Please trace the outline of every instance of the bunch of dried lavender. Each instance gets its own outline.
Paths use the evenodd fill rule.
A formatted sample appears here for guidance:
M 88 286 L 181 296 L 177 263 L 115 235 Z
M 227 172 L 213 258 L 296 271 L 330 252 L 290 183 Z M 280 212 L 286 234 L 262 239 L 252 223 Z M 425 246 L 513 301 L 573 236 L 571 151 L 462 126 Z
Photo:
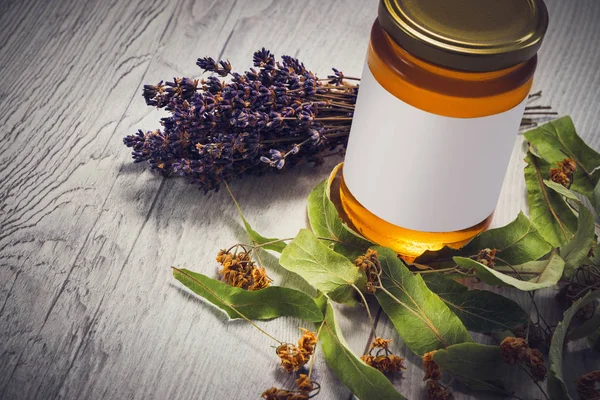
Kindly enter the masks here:
M 197 65 L 205 71 L 214 74 L 205 79 L 174 78 L 173 82 L 144 86 L 143 95 L 148 105 L 166 109 L 171 115 L 161 120 L 162 129 L 145 132 L 141 130 L 124 138 L 125 145 L 133 149 L 132 155 L 135 162 L 147 161 L 152 169 L 167 175 L 178 174 L 186 177 L 206 192 L 218 189 L 220 184 L 245 173 L 260 173 L 271 167 L 278 169 L 304 161 L 318 163 L 327 155 L 334 153 L 346 144 L 358 90 L 358 86 L 347 82 L 342 72 L 335 69 L 327 79 L 320 79 L 295 58 L 284 55 L 279 63 L 271 52 L 263 48 L 253 54 L 254 67 L 242 74 L 234 73 L 228 61 L 216 61 L 209 57 L 198 59 Z M 218 76 L 229 79 L 222 81 Z
M 197 59 L 197 65 L 205 71 L 213 74 L 205 79 L 175 78 L 170 82 L 144 86 L 143 95 L 148 105 L 169 111 L 171 116 L 161 119 L 162 129 L 145 132 L 141 130 L 124 138 L 125 145 L 133 149 L 132 155 L 135 162 L 147 161 L 151 169 L 167 176 L 175 174 L 184 176 L 205 191 L 218 190 L 220 184 L 247 173 L 263 173 L 271 167 L 277 169 L 303 162 L 321 163 L 324 156 L 342 152 L 346 146 L 359 86 L 348 82 L 360 80 L 345 75 L 333 67 L 333 74 L 322 80 L 295 58 L 284 55 L 279 63 L 271 52 L 263 48 L 253 54 L 254 67 L 242 74 L 233 72 L 229 61 L 216 61 L 209 57 Z M 556 114 L 546 106 L 529 106 L 521 123 L 522 127 L 534 127 L 538 118 Z M 539 99 L 541 92 L 530 95 L 530 99 Z

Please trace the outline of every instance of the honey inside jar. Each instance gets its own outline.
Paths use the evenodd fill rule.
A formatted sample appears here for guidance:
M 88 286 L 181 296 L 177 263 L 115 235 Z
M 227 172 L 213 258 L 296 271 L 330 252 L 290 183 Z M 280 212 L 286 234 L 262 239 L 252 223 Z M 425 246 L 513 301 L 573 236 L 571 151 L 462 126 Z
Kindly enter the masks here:
M 513 45 L 506 53 L 478 54 L 453 54 L 448 45 L 438 54 L 430 42 L 424 48 L 419 41 L 411 51 L 406 50 L 416 42 L 413 37 L 406 38 L 403 29 L 396 29 L 398 8 L 423 7 L 429 12 L 422 3 L 415 7 L 416 1 L 382 0 L 378 19 L 374 23 L 348 148 L 340 191 L 341 204 L 350 223 L 364 236 L 376 243 L 393 249 L 407 258 L 415 257 L 427 250 L 438 250 L 445 246 L 458 248 L 489 226 L 521 118 L 525 100 L 530 90 L 537 61 L 536 48 L 525 49 Z M 524 27 L 533 24 L 535 29 L 545 32 L 545 7 L 523 0 L 512 0 L 509 2 L 533 4 L 541 14 L 541 22 L 523 21 Z M 487 123 L 494 124 L 496 120 L 505 125 L 487 139 Z M 448 188 L 457 187 L 470 197 L 452 196 L 452 191 L 437 190 L 439 185 Z M 469 136 L 461 137 L 456 129 L 473 130 Z M 488 192 L 478 201 L 477 185 Z M 482 170 L 481 179 L 475 179 L 478 169 Z M 495 182 L 485 183 L 486 175 Z M 476 21 L 473 30 L 481 29 Z M 426 131 L 417 131 L 424 124 Z M 413 53 L 427 56 L 428 60 Z M 443 198 L 447 191 L 450 198 Z M 485 174 L 487 167 L 492 173 Z

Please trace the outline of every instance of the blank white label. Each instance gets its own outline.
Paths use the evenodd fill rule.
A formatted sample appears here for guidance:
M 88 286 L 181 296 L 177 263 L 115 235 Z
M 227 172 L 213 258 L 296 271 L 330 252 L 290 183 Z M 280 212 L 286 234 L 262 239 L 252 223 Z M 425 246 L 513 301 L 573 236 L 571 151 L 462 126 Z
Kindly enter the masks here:
M 525 106 L 525 100 L 511 110 L 490 116 L 474 118 L 456 118 L 436 115 L 409 105 L 388 92 L 374 77 L 369 67 L 364 67 L 343 169 L 343 174 L 347 187 L 361 205 L 380 218 L 400 227 L 427 232 L 450 232 L 472 227 L 487 218 L 495 209 Z

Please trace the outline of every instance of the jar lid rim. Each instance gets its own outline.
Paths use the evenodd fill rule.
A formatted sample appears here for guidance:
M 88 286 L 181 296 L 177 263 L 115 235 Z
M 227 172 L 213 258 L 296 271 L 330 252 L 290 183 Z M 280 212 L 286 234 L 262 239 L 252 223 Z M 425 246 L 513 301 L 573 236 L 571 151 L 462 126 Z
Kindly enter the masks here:
M 380 0 L 378 14 L 378 19 L 381 26 L 395 42 L 412 54 L 429 62 L 454 69 L 477 72 L 493 71 L 503 69 L 527 61 L 535 55 L 540 47 L 548 25 L 548 12 L 543 0 Z

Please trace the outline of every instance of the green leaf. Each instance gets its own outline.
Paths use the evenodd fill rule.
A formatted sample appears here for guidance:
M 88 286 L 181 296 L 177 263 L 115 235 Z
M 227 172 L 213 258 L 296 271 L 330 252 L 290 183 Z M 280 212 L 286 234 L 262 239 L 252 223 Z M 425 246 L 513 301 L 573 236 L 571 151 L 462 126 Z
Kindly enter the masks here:
M 227 189 L 237 209 L 246 231 L 250 239 L 256 244 L 263 245 L 262 248 L 266 250 L 272 250 L 281 253 L 286 246 L 284 242 L 279 239 L 275 238 L 268 238 L 263 236 L 254 230 L 244 216 L 240 206 L 227 185 Z
M 475 255 L 481 250 L 487 248 L 498 250 L 498 257 L 510 264 L 519 264 L 538 259 L 551 251 L 553 247 L 543 238 L 532 223 L 523 213 L 519 213 L 516 219 L 507 225 L 502 227 L 485 231 L 476 236 L 472 241 L 459 250 L 453 249 L 446 247 L 436 252 L 426 252 L 415 260 L 416 263 L 425 264 L 439 263 L 445 261 L 451 262 L 437 266 L 453 266 L 452 257 L 457 256 L 468 256 Z
M 530 261 L 536 260 L 550 252 L 553 248 L 540 234 L 532 223 L 523 213 L 520 213 L 514 221 L 503 227 L 493 229 L 483 232 L 476 237 L 464 247 L 465 251 L 472 254 L 476 254 L 479 250 L 487 248 L 498 250 L 498 257 L 510 264 L 521 264 Z
M 285 249 L 281 254 L 280 263 L 282 267 L 301 276 L 316 289 L 326 294 L 334 301 L 346 304 L 355 304 L 354 291 L 356 286 L 361 287 L 365 286 L 365 276 L 356 266 L 345 257 L 337 253 L 322 243 L 311 231 L 303 229 Z
M 494 392 L 499 394 L 506 395 L 511 394 L 506 390 L 502 379 L 507 372 L 508 367 L 502 360 L 500 354 L 499 346 L 492 346 L 475 343 L 462 343 L 451 346 L 444 350 L 439 350 L 435 352 L 433 358 L 443 371 L 451 374 L 473 390 Z
M 394 325 L 399 334 L 408 347 L 416 354 L 421 356 L 427 352 L 447 347 L 454 344 L 472 341 L 468 331 L 460 320 L 440 298 L 428 288 L 421 277 L 410 272 L 393 250 L 382 247 L 375 247 L 382 267 L 381 283 L 385 289 L 378 289 L 376 293 L 377 300 Z
M 596 185 L 593 193 L 594 199 L 595 200 L 591 203 L 595 205 L 595 210 L 597 215 L 600 215 L 600 180 Z
M 334 203 L 331 199 L 331 188 L 334 183 L 339 172 L 342 164 L 338 164 L 333 170 L 329 178 L 323 181 L 313 189 L 309 196 L 307 209 L 311 228 L 315 234 L 319 237 L 329 238 L 335 240 L 332 244 L 333 249 L 337 252 L 344 255 L 352 261 L 368 249 L 373 244 L 354 231 L 343 222 Z
M 600 165 L 600 154 L 595 151 L 586 144 L 577 134 L 571 118 L 567 116 L 552 121 L 525 133 L 525 137 L 535 148 L 538 154 L 550 164 L 555 164 L 569 157 L 574 159 L 577 164 L 577 169 L 574 174 L 571 189 L 585 196 L 595 205 L 594 187 L 598 184 L 599 175 L 594 172 Z
M 526 182 L 530 216 L 531 220 L 545 240 L 555 247 L 559 247 L 565 244 L 572 238 L 577 226 L 577 218 L 571 209 L 560 194 L 548 188 L 544 183 L 549 174 L 550 165 L 545 161 L 538 158 L 529 152 L 526 157 L 525 178 Z
M 464 376 L 460 377 L 460 381 L 466 386 L 472 390 L 479 391 L 486 391 L 498 394 L 505 396 L 511 396 L 511 392 L 506 389 L 502 381 L 494 380 L 487 380 L 475 379 Z
M 468 330 L 481 333 L 491 333 L 509 330 L 513 331 L 518 325 L 525 326 L 529 319 L 528 314 L 516 302 L 501 295 L 485 290 L 470 290 L 465 286 L 438 273 L 422 275 L 429 289 L 436 293 L 440 298 L 460 319 Z
M 404 398 L 394 387 L 388 378 L 376 369 L 363 363 L 349 348 L 345 341 L 335 318 L 334 311 L 331 305 L 327 303 L 325 314 L 325 323 L 320 333 L 319 340 L 325 358 L 329 366 L 344 385 L 348 387 L 355 396 L 362 400 L 402 400 Z
M 579 266 L 589 263 L 589 253 L 596 241 L 595 236 L 595 220 L 590 210 L 582 204 L 579 208 L 578 226 L 574 237 L 566 244 L 560 248 L 560 255 L 565 261 L 565 268 L 563 274 L 564 278 L 570 278 L 575 272 Z
M 266 320 L 282 316 L 293 316 L 312 322 L 318 322 L 322 320 L 323 314 L 313 299 L 304 293 L 293 289 L 273 286 L 256 291 L 249 291 L 239 288 L 230 286 L 220 281 L 208 277 L 202 274 L 183 269 L 173 268 L 173 274 L 175 278 L 198 295 L 204 298 L 225 312 L 232 319 L 243 318 L 236 310 L 249 319 Z
M 588 343 L 593 350 L 600 352 L 600 329 L 598 329 L 587 338 Z
M 568 392 L 567 386 L 564 381 L 562 370 L 562 364 L 564 344 L 566 339 L 569 327 L 573 318 L 579 309 L 587 304 L 600 298 L 600 291 L 587 293 L 588 294 L 574 303 L 563 315 L 563 320 L 559 323 L 554 332 L 551 342 L 549 354 L 550 370 L 548 377 L 548 391 L 551 400 L 555 400 L 572 399 Z
M 436 351 L 433 356 L 434 360 L 442 370 L 449 372 L 453 375 L 460 378 L 467 378 L 486 381 L 493 380 L 500 381 L 505 375 L 509 368 L 502 360 L 499 346 L 485 345 L 477 343 L 462 343 L 450 346 L 446 349 Z
M 555 251 L 547 260 L 533 261 L 517 266 L 511 268 L 520 273 L 531 271 L 535 271 L 538 275 L 530 280 L 521 280 L 505 274 L 495 269 L 486 266 L 472 259 L 461 257 L 453 257 L 456 264 L 463 268 L 475 270 L 478 278 L 487 284 L 494 286 L 511 286 L 521 290 L 528 291 L 536 290 L 556 285 L 561 278 L 564 268 L 565 263 Z
M 560 184 L 552 181 L 550 180 L 544 180 L 544 185 L 553 190 L 562 196 L 579 204 L 581 203 L 579 199 L 572 191 Z
M 572 329 L 569 329 L 566 339 L 568 341 L 573 341 L 577 340 L 593 335 L 596 331 L 600 329 L 600 311 L 596 308 L 594 315 L 590 318 L 586 320 L 576 327 Z

